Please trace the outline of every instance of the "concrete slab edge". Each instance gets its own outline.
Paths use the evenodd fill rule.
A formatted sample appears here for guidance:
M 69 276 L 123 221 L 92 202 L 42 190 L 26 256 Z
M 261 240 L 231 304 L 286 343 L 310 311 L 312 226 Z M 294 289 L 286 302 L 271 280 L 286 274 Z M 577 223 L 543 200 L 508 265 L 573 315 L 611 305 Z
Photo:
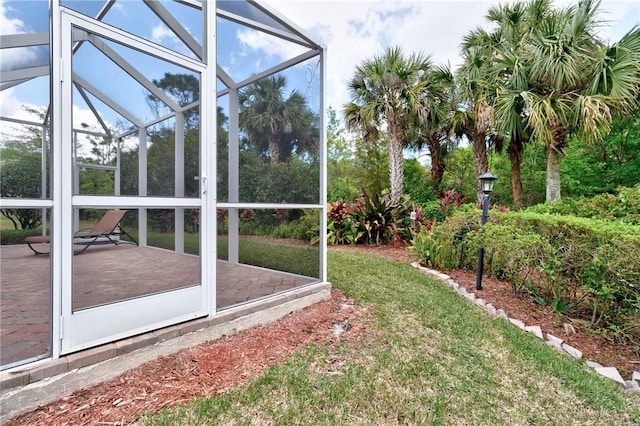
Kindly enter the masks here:
M 455 292 L 481 307 L 491 315 L 501 317 L 505 319 L 515 326 L 538 337 L 543 340 L 549 345 L 576 359 L 582 359 L 582 352 L 565 343 L 562 339 L 550 334 L 545 335 L 537 325 L 532 325 L 528 326 L 518 319 L 508 317 L 506 313 L 503 309 L 496 309 L 493 305 L 486 303 L 483 299 L 479 298 L 472 292 L 467 291 L 464 287 L 455 282 L 451 277 L 436 270 L 421 266 L 418 262 L 414 262 L 410 265 L 455 290 Z M 631 392 L 640 392 L 640 372 L 633 372 L 631 379 L 625 381 L 621 376 L 615 367 L 605 367 L 593 361 L 586 360 L 585 365 L 593 370 L 600 375 L 613 381 L 619 385 L 625 390 Z

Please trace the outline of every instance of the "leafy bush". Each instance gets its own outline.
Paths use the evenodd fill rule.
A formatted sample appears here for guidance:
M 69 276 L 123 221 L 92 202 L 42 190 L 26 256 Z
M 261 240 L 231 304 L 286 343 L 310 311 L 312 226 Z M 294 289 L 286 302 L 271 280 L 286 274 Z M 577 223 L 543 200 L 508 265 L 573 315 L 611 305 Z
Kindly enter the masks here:
M 527 212 L 568 215 L 590 218 L 612 220 L 619 220 L 626 223 L 634 225 L 640 225 L 640 183 L 631 188 L 623 187 L 618 187 L 618 194 L 600 194 L 592 197 L 577 199 L 565 198 L 558 202 L 550 204 L 542 204 L 527 208 Z
M 328 223 L 327 221 L 327 238 L 328 244 L 350 244 L 354 243 L 357 235 L 357 230 L 355 225 L 350 216 L 350 208 L 348 204 L 340 200 L 341 201 L 331 202 L 327 214 Z
M 7 229 L 0 232 L 0 245 L 19 244 L 23 244 L 25 238 L 29 236 L 33 236 L 42 235 L 42 231 L 40 227 L 36 228 L 22 229 Z
M 517 291 L 529 293 L 539 303 L 549 305 L 560 314 L 568 314 L 590 321 L 593 327 L 619 337 L 627 337 L 640 334 L 638 323 L 640 316 L 640 228 L 619 222 L 526 212 L 514 213 L 493 212 L 485 228 L 479 226 L 480 214 L 478 210 L 471 212 L 458 212 L 430 230 L 424 229 L 414 240 L 413 247 L 422 263 L 441 268 L 456 267 L 473 270 L 476 266 L 478 247 L 483 246 L 489 255 L 485 257 L 488 272 L 510 281 Z
M 408 207 L 403 202 L 395 202 L 388 196 L 383 196 L 375 195 L 370 197 L 366 192 L 352 205 L 348 208 L 348 212 L 357 229 L 357 234 L 354 242 L 372 245 L 382 245 L 390 243 L 400 239 L 407 239 L 410 234 L 408 223 L 410 216 Z

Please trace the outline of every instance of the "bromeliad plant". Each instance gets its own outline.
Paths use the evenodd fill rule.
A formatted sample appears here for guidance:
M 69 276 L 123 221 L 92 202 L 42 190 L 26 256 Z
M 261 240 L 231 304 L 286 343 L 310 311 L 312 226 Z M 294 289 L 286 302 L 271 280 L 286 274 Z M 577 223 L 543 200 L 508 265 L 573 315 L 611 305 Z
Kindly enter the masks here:
M 409 201 L 402 199 L 395 201 L 388 195 L 376 195 L 370 196 L 364 189 L 361 196 L 351 205 L 341 201 L 332 202 L 329 207 L 327 228 L 328 244 L 335 244 L 402 245 L 410 243 L 416 233 L 425 228 L 430 230 L 434 223 L 444 221 L 449 216 L 462 204 L 464 197 L 460 195 L 454 190 L 447 191 L 440 194 L 440 200 L 432 202 L 425 206 L 418 205 L 411 207 Z M 413 211 L 415 219 L 410 219 Z
M 369 196 L 364 190 L 362 194 L 353 204 L 347 204 L 342 201 L 332 202 L 329 207 L 327 229 L 328 227 L 328 244 L 356 244 L 383 245 L 410 240 L 411 236 L 410 223 L 410 210 L 405 202 L 392 200 L 388 195 L 382 196 L 377 195 Z
M 350 216 L 350 206 L 342 201 L 331 202 L 327 215 L 328 217 L 327 229 L 327 240 L 328 244 L 352 244 L 355 242 L 357 234 L 357 229 Z
M 348 210 L 357 228 L 357 234 L 355 242 L 373 245 L 385 245 L 400 240 L 406 240 L 410 234 L 410 230 L 407 224 L 407 220 L 410 216 L 410 210 L 404 202 L 400 201 L 394 201 L 391 197 L 378 195 L 370 196 L 364 191 L 362 195 Z

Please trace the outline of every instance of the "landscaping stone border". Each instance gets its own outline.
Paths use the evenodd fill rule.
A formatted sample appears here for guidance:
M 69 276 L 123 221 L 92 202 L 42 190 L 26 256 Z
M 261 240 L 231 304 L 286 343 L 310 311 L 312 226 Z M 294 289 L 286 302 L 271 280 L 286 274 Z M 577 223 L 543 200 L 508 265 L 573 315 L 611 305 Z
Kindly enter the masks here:
M 497 308 L 483 299 L 479 298 L 473 293 L 468 291 L 457 283 L 449 276 L 438 271 L 421 266 L 418 262 L 412 262 L 411 266 L 438 280 L 454 290 L 459 294 L 485 310 L 492 315 L 503 318 L 515 326 L 526 332 L 531 333 L 544 341 L 549 345 L 571 356 L 576 359 L 582 359 L 583 355 L 581 351 L 567 344 L 560 338 L 550 334 L 542 332 L 540 326 L 536 325 L 530 325 L 528 326 L 518 319 L 508 317 L 507 313 L 502 309 Z M 640 372 L 634 371 L 630 380 L 624 380 L 618 371 L 615 367 L 606 367 L 594 362 L 586 360 L 585 365 L 600 375 L 613 381 L 626 391 L 635 392 L 640 392 Z

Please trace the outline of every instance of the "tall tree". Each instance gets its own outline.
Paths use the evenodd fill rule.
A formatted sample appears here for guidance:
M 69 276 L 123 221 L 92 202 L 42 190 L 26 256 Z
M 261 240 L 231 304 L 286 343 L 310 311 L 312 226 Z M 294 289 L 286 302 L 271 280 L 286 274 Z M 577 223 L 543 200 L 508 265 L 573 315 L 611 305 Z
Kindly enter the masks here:
M 360 191 L 356 177 L 355 156 L 356 146 L 354 141 L 346 138 L 345 130 L 338 118 L 337 113 L 333 108 L 329 107 L 327 111 L 327 182 L 327 197 L 329 201 L 335 201 L 342 200 L 348 202 L 352 202 L 360 195 Z
M 152 80 L 154 84 L 172 98 L 176 103 L 182 107 L 196 103 L 200 98 L 200 82 L 196 76 L 191 74 L 179 74 L 165 73 L 162 79 L 158 80 Z M 199 127 L 199 108 L 192 108 L 183 112 L 185 127 L 187 130 Z M 160 99 L 150 93 L 147 97 L 147 102 L 150 107 L 157 117 L 167 113 L 167 107 Z
M 300 156 L 307 154 L 317 154 L 319 137 L 318 116 L 311 111 L 303 95 L 296 90 L 292 90 L 285 98 L 285 89 L 287 85 L 287 79 L 283 76 L 276 75 L 263 78 L 251 84 L 242 90 L 239 95 L 240 109 L 239 122 L 241 127 L 246 134 L 248 142 L 256 148 L 259 153 L 268 155 L 269 159 L 272 164 L 285 161 L 294 153 Z
M 497 84 L 494 108 L 496 131 L 508 138 L 507 152 L 511 165 L 511 187 L 513 198 L 513 204 L 516 209 L 524 206 L 522 179 L 521 169 L 525 144 L 530 141 L 530 134 L 525 122 L 526 110 L 522 93 L 529 89 L 529 76 L 530 70 L 523 59 L 526 47 L 535 29 L 540 25 L 545 16 L 553 11 L 550 0 L 535 0 L 528 2 L 521 2 L 491 7 L 486 18 L 496 25 L 492 39 L 495 44 L 490 47 L 493 52 L 493 81 Z
M 421 126 L 417 128 L 418 134 L 413 145 L 418 149 L 422 149 L 424 144 L 428 147 L 430 157 L 432 184 L 435 191 L 439 191 L 446 165 L 445 159 L 453 146 L 451 137 L 453 132 L 453 117 L 455 109 L 455 79 L 448 66 L 437 66 L 432 72 L 433 83 L 432 90 L 424 94 L 430 97 L 430 107 L 426 118 Z
M 635 27 L 618 42 L 608 46 L 597 38 L 597 29 L 600 22 L 597 18 L 599 1 L 583 0 L 576 5 L 563 8 L 548 14 L 536 28 L 521 58 L 530 70 L 529 79 L 530 89 L 521 93 L 525 106 L 527 122 L 533 137 L 545 145 L 547 153 L 547 177 L 546 200 L 551 203 L 561 199 L 560 160 L 568 141 L 568 136 L 573 133 L 590 140 L 597 140 L 608 132 L 614 114 L 637 108 L 640 91 L 640 27 Z
M 346 118 L 347 129 L 360 131 L 365 141 L 374 142 L 380 140 L 380 133 L 387 132 L 390 161 L 391 198 L 396 201 L 403 195 L 403 149 L 412 142 L 412 126 L 416 126 L 425 121 L 430 108 L 429 97 L 424 95 L 431 90 L 432 82 L 430 78 L 432 67 L 430 59 L 421 53 L 405 56 L 400 47 L 390 47 L 382 54 L 364 62 L 358 66 L 349 84 L 351 101 L 345 105 L 343 111 Z
M 488 162 L 487 151 L 494 142 L 500 149 L 502 140 L 494 131 L 494 121 L 493 96 L 495 89 L 492 73 L 493 47 L 496 43 L 496 35 L 479 28 L 464 36 L 462 52 L 463 63 L 456 72 L 459 108 L 454 115 L 454 127 L 457 137 L 465 136 L 473 147 L 476 177 L 488 171 Z M 476 185 L 476 193 L 478 204 L 482 202 L 483 197 L 479 181 Z

